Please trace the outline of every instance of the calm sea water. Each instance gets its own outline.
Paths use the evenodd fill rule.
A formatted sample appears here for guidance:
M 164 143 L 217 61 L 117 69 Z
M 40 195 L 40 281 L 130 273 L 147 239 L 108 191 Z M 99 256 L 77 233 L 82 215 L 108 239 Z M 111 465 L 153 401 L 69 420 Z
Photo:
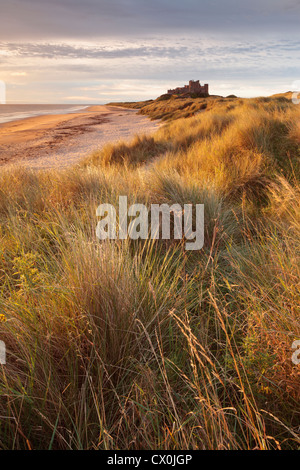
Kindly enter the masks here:
M 0 104 L 0 124 L 12 121 L 41 115 L 52 114 L 62 114 L 66 113 L 79 112 L 85 109 L 91 105 L 69 105 L 65 104 L 55 105 L 48 105 L 8 104 Z

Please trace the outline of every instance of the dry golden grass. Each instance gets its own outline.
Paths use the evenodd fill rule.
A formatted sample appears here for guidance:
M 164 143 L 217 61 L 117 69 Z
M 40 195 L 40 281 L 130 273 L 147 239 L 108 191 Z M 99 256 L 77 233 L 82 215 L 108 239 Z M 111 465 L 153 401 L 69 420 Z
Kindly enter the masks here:
M 187 98 L 180 95 L 163 95 L 155 100 L 133 103 L 112 103 L 110 104 L 133 109 L 139 109 L 141 114 L 147 115 L 152 119 L 160 119 L 163 121 L 174 121 L 180 118 L 186 118 L 213 108 L 232 109 L 243 102 L 243 100 L 233 97 L 224 98 L 220 96 L 211 96 L 207 98 L 196 97 L 192 98 L 192 97 Z
M 300 227 L 299 186 L 299 109 L 284 98 L 245 100 L 195 99 L 195 107 L 206 104 L 206 109 L 192 117 L 183 118 L 191 109 L 178 99 L 148 103 L 142 111 L 174 118 L 152 137 L 138 136 L 129 144 L 110 145 L 89 157 L 79 166 L 71 170 L 58 172 L 33 172 L 22 169 L 2 169 L 0 176 L 0 339 L 7 345 L 7 365 L 1 366 L 0 445 L 2 449 L 294 449 L 299 446 L 299 367 L 291 362 L 293 340 L 300 339 L 299 316 L 299 231 Z M 200 252 L 185 252 L 181 243 L 139 242 L 126 241 L 100 242 L 95 238 L 96 208 L 102 202 L 117 204 L 119 195 L 128 195 L 130 202 L 205 203 L 205 246 Z

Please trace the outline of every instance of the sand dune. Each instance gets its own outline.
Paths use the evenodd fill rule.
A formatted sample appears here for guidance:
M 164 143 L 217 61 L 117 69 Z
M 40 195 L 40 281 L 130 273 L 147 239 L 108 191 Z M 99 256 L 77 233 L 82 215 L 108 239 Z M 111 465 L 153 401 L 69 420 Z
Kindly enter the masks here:
M 137 111 L 111 106 L 92 106 L 82 111 L 68 114 L 46 115 L 10 122 L 0 125 L 0 165 L 14 164 L 23 165 L 39 169 L 66 167 L 74 164 L 94 150 L 103 147 L 106 143 L 129 139 L 134 135 L 140 133 L 152 133 L 158 128 L 160 124 L 152 122 L 146 117 L 137 114 Z

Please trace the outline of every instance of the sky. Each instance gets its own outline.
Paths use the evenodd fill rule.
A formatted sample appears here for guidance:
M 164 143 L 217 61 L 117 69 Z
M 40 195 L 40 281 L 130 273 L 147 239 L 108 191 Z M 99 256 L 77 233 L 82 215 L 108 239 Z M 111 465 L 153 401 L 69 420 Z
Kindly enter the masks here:
M 210 84 L 210 93 L 226 96 L 230 94 L 246 97 L 266 95 L 292 90 L 300 79 L 300 0 L 83 0 L 0 0 L 0 81 L 5 82 L 7 103 L 104 103 L 112 101 L 131 101 L 155 98 L 170 88 L 182 86 L 191 79 Z

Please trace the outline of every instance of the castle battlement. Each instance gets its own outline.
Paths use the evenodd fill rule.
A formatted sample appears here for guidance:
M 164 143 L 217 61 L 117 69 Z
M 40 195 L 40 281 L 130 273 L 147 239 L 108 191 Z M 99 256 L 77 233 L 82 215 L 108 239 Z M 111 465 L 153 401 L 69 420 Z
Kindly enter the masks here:
M 199 80 L 196 81 L 190 80 L 188 85 L 183 86 L 185 87 L 179 87 L 174 89 L 170 89 L 167 93 L 171 95 L 176 94 L 192 93 L 209 95 L 209 86 L 210 85 L 206 84 L 202 86 L 199 81 Z

